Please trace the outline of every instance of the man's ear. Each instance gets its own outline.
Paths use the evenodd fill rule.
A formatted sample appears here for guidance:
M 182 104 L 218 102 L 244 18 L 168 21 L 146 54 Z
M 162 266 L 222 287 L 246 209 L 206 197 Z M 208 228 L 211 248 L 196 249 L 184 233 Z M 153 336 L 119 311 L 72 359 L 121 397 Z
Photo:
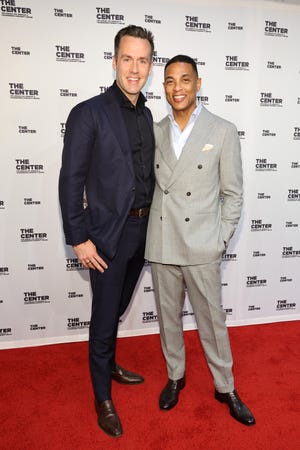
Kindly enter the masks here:
M 153 69 L 153 60 L 150 64 L 150 66 L 149 75 L 150 75 Z
M 197 90 L 199 91 L 201 87 L 201 82 L 202 82 L 201 78 L 198 78 L 197 81 Z

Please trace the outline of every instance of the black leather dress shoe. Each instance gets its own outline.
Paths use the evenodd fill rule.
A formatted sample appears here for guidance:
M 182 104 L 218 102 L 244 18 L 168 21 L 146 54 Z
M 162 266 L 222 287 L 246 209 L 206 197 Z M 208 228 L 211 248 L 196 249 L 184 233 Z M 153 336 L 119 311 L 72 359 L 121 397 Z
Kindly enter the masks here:
M 159 405 L 160 409 L 165 410 L 169 410 L 174 407 L 177 403 L 179 398 L 179 393 L 185 386 L 185 377 L 182 378 L 177 380 L 174 380 L 168 379 L 168 383 L 162 391 L 160 395 L 159 401 Z
M 230 413 L 233 418 L 245 425 L 250 426 L 256 424 L 255 419 L 251 412 L 246 405 L 242 402 L 237 393 L 235 389 L 234 391 L 227 393 L 220 393 L 217 391 L 215 391 L 215 399 L 222 403 L 227 403 L 230 409 Z
M 98 424 L 101 429 L 111 437 L 118 437 L 122 435 L 122 426 L 119 418 L 117 414 L 114 406 L 111 400 L 106 400 L 98 404 L 96 401 L 96 409 L 98 416 Z
M 112 371 L 111 375 L 113 380 L 114 380 L 122 384 L 139 384 L 144 382 L 144 378 L 140 375 L 127 370 L 126 370 L 117 364 L 116 364 L 114 369 Z

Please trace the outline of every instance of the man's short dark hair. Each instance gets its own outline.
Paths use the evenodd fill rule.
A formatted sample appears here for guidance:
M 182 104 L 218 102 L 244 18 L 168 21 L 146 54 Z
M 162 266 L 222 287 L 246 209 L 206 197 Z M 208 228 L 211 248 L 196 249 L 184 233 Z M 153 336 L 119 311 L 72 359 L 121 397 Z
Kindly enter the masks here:
M 168 60 L 168 61 L 165 66 L 164 71 L 165 73 L 167 68 L 167 67 L 172 64 L 178 62 L 187 63 L 191 65 L 198 78 L 198 73 L 197 66 L 194 60 L 190 57 L 186 55 L 180 55 L 182 54 L 178 55 L 177 55 Z
M 151 61 L 153 56 L 154 50 L 154 37 L 151 31 L 150 31 L 145 28 L 139 26 L 133 25 L 128 25 L 128 26 L 120 30 L 119 31 L 115 37 L 114 42 L 114 53 L 116 58 L 117 56 L 120 44 L 121 38 L 125 36 L 129 36 L 143 39 L 148 40 L 149 43 L 151 47 Z

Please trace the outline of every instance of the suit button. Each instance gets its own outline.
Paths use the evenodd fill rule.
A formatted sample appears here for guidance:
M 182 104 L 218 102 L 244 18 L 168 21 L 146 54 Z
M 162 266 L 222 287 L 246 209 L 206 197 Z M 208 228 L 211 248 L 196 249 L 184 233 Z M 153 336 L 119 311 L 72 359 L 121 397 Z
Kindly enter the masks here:
M 200 163 L 197 167 L 199 168 L 197 169 L 202 169 L 203 167 L 202 163 L 201 165 Z
M 190 221 L 190 218 L 186 217 L 188 218 L 185 218 L 185 221 L 188 222 Z
M 189 196 L 191 195 L 191 192 L 187 192 L 186 195 Z
M 160 216 L 160 220 L 162 221 L 162 216 Z
M 166 189 L 165 191 L 164 189 L 164 193 L 167 194 L 170 192 Z
M 131 191 L 135 191 L 135 189 L 137 188 L 133 187 L 132 186 Z
M 156 168 L 158 169 L 159 168 L 159 164 L 156 164 Z

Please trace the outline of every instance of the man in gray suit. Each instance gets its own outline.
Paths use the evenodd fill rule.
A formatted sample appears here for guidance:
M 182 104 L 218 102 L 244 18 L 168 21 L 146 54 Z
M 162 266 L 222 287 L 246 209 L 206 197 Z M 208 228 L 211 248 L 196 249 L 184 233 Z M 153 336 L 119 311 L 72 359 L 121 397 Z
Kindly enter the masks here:
M 156 148 L 155 164 L 156 184 L 149 220 L 145 257 L 151 262 L 160 328 L 162 349 L 167 363 L 168 381 L 160 396 L 159 405 L 161 410 L 169 410 L 177 404 L 180 390 L 185 387 L 185 353 L 182 320 L 182 310 L 186 288 L 193 309 L 206 359 L 214 380 L 216 400 L 228 404 L 232 417 L 246 425 L 256 424 L 253 415 L 235 391 L 232 370 L 232 358 L 228 333 L 225 321 L 226 317 L 221 305 L 221 283 L 220 268 L 221 256 L 236 228 L 240 215 L 242 203 L 242 168 L 239 137 L 235 125 L 209 112 L 196 100 L 201 83 L 194 60 L 186 55 L 177 55 L 168 61 L 165 67 L 164 85 L 166 98 L 171 107 L 171 113 L 155 126 Z

